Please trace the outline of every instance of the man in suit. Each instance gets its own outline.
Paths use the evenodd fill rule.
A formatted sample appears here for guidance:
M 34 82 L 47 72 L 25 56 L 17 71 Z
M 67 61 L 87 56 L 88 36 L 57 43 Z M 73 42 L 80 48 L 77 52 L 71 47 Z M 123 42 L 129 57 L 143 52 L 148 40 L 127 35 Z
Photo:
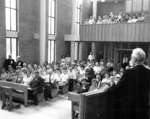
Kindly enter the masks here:
M 129 69 L 125 72 L 117 86 L 115 86 L 109 89 L 108 91 L 110 95 L 113 95 L 113 97 L 111 97 L 113 101 L 113 115 L 115 115 L 114 119 L 148 119 L 148 109 L 150 84 L 150 70 L 145 67 L 144 64 L 144 63 L 146 56 L 145 52 L 140 48 L 134 48 L 131 55 L 130 66 L 133 67 Z M 115 104 L 114 102 L 115 99 Z
M 16 68 L 20 68 L 18 67 L 22 68 L 23 67 L 23 63 L 25 63 L 21 60 L 20 56 L 17 56 L 16 63 Z
M 31 82 L 30 81 L 30 86 L 32 90 L 30 91 L 29 89 L 29 98 L 32 97 L 35 105 L 38 105 L 39 101 L 38 103 L 38 94 L 42 93 L 43 92 L 44 84 L 44 79 L 39 76 L 39 72 L 37 71 L 35 71 L 35 76 Z
M 8 59 L 6 59 L 4 63 L 4 67 L 7 71 L 9 66 L 10 64 L 11 66 L 11 67 L 15 69 L 15 63 L 14 58 L 13 60 L 11 54 L 10 56 L 9 54 Z

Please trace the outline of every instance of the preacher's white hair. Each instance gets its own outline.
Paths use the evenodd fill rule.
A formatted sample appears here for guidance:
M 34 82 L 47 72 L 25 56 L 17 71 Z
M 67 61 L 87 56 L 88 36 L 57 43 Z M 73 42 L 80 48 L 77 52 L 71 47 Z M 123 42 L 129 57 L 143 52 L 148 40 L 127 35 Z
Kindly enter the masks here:
M 139 63 L 144 63 L 144 62 L 146 58 L 146 54 L 142 48 L 135 48 L 134 50 L 133 48 L 132 55 L 131 56 L 135 58 L 136 58 L 136 62 Z

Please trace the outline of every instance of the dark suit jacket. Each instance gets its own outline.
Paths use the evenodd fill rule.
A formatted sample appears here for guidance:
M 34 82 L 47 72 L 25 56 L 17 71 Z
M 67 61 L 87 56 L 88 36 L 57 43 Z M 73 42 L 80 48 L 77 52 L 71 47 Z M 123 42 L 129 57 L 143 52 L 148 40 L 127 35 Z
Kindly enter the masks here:
M 148 119 L 148 106 L 149 98 L 150 80 L 150 70 L 141 65 L 139 65 L 135 67 L 126 71 L 120 81 L 118 85 L 113 87 L 108 90 L 111 100 L 114 103 L 111 103 L 112 105 L 111 104 L 113 111 L 111 112 L 115 113 L 115 119 Z
M 23 64 L 24 62 L 20 60 L 16 62 L 16 67 L 19 66 L 23 67 Z
M 11 65 L 13 69 L 14 68 L 15 70 L 15 61 L 12 59 L 6 59 L 4 63 L 4 67 L 7 71 L 8 70 L 8 66 Z
M 33 79 L 30 83 L 30 87 L 31 87 L 34 94 L 42 93 L 44 85 L 44 79 L 40 77 L 37 78 L 39 79 Z

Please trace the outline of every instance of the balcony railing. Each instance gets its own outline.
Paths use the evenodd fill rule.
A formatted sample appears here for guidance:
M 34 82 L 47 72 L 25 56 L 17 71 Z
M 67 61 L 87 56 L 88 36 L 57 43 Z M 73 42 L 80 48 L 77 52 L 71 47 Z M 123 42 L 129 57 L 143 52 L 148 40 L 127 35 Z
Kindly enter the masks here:
M 99 41 L 104 42 L 102 41 L 113 42 L 150 42 L 150 23 L 148 22 L 138 22 L 136 23 L 127 23 L 109 24 L 90 24 L 80 25 L 80 41 Z

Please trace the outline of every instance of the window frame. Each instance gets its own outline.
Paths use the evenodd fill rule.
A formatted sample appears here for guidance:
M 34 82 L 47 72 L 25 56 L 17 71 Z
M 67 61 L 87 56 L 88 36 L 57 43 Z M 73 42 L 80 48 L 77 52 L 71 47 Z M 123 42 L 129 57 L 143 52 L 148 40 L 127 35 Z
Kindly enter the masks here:
M 18 0 L 16 0 L 16 8 L 13 8 L 11 5 L 11 1 L 13 0 L 9 0 L 10 2 L 10 6 L 8 6 L 10 7 L 6 6 L 6 0 L 5 3 L 5 20 L 7 16 L 6 13 L 6 9 L 8 9 L 10 13 L 9 20 L 10 18 L 10 22 L 9 25 L 10 23 L 10 27 L 11 28 L 7 29 L 7 24 L 5 28 L 7 30 L 5 31 L 10 31 L 17 32 L 18 30 Z M 15 25 L 15 29 L 16 30 L 12 29 L 12 10 L 16 11 L 15 12 L 15 23 L 16 27 Z
M 48 63 L 51 63 L 55 61 L 55 57 L 56 47 L 56 41 L 53 39 L 49 39 L 48 42 L 48 55 L 47 60 L 48 58 Z M 52 50 L 52 41 L 54 44 L 53 51 Z M 53 52 L 53 56 L 52 56 L 52 52 Z M 53 57 L 53 61 L 52 58 L 50 58 Z
M 135 1 L 137 2 L 137 0 L 127 0 L 126 3 L 126 12 L 129 13 L 141 13 L 141 12 L 145 13 L 149 12 L 150 8 L 150 1 L 148 1 L 148 9 L 146 10 L 144 10 L 144 1 L 146 0 L 141 0 L 141 7 L 140 8 L 142 9 L 138 10 L 139 9 L 134 10 L 136 9 L 133 7 L 137 5 L 134 5 Z M 131 10 L 132 11 L 127 11 L 127 1 L 131 1 L 131 6 L 130 4 L 131 8 L 130 7 Z
M 56 35 L 56 0 L 48 0 L 48 35 Z M 54 11 L 54 15 L 53 17 L 51 13 L 50 15 L 50 2 L 51 2 L 54 1 L 54 7 L 53 5 Z M 52 25 L 50 21 L 50 19 L 53 19 L 54 23 L 53 22 L 54 27 L 53 32 L 54 32 L 53 34 L 51 28 L 52 30 Z M 52 8 L 52 7 L 51 6 L 51 8 Z
M 19 42 L 18 38 L 12 37 L 6 37 L 6 57 L 7 59 L 9 54 L 10 55 L 11 54 L 13 59 L 16 60 L 16 58 L 19 54 Z M 16 42 L 15 47 L 16 45 L 15 52 L 16 50 L 15 54 L 15 57 L 12 56 L 14 56 L 13 53 L 13 41 L 15 38 Z M 10 45 L 8 49 L 7 44 L 7 39 L 9 39 L 9 45 Z M 7 50 L 11 51 L 8 53 Z

